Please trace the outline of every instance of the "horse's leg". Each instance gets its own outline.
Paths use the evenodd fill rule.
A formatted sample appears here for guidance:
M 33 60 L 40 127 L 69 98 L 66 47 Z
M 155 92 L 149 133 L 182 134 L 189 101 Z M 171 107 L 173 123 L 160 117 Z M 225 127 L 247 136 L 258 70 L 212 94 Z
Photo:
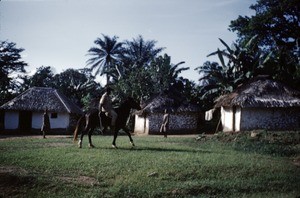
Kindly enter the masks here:
M 116 143 L 116 141 L 118 134 L 119 129 L 114 128 L 116 127 L 111 127 L 111 128 L 114 132 L 114 136 L 113 140 L 112 145 L 113 148 L 117 148 Z
M 82 148 L 82 143 L 84 135 L 86 131 L 85 129 L 84 129 L 81 134 L 80 139 L 78 143 L 78 147 L 81 148 Z
M 104 128 L 103 126 L 102 135 L 104 135 L 105 134 L 107 130 L 107 126 L 105 126 Z
M 93 132 L 94 128 L 90 128 L 88 132 L 89 146 L 89 148 L 94 148 L 95 147 L 92 143 L 91 137 Z
M 80 139 L 78 143 L 78 147 L 81 148 L 82 148 L 82 146 L 83 138 L 86 132 L 89 131 L 90 126 L 89 121 L 89 120 L 86 116 L 86 124 L 83 131 L 82 131 Z
M 125 127 L 122 128 L 128 136 L 130 140 L 130 144 L 133 146 L 135 146 L 135 145 L 132 138 L 130 133 L 129 130 Z

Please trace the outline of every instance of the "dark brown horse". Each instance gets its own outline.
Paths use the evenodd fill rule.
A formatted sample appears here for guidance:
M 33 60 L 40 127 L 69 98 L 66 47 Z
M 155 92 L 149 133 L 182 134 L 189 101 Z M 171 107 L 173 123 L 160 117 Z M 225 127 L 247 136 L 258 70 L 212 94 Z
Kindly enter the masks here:
M 120 107 L 115 109 L 115 110 L 118 115 L 116 122 L 116 123 L 112 145 L 114 148 L 118 148 L 116 146 L 116 139 L 118 135 L 119 129 L 123 129 L 128 136 L 130 140 L 130 143 L 134 146 L 133 140 L 128 129 L 126 127 L 126 123 L 128 119 L 131 109 L 135 109 L 140 110 L 140 105 L 131 98 L 128 98 L 125 102 L 120 105 Z M 96 127 L 99 127 L 99 114 L 98 116 L 99 111 L 95 109 L 94 109 L 84 115 L 78 120 L 76 128 L 74 132 L 74 141 L 77 141 L 79 131 L 81 130 L 85 123 L 85 127 L 82 131 L 80 139 L 78 143 L 79 148 L 83 147 L 82 146 L 82 141 L 85 133 L 88 133 L 89 145 L 89 147 L 93 148 L 94 146 L 91 140 L 91 136 L 93 132 Z M 101 115 L 101 119 L 102 125 L 104 128 L 102 132 L 105 133 L 106 130 L 108 126 L 110 126 L 111 122 L 111 118 L 107 117 L 102 111 Z

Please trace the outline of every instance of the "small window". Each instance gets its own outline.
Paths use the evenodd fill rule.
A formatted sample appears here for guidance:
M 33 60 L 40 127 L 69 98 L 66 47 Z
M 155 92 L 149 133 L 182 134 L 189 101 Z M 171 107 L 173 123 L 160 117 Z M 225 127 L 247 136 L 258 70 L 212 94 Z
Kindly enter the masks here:
M 57 113 L 51 113 L 51 118 L 54 119 L 52 118 L 57 118 L 58 117 Z

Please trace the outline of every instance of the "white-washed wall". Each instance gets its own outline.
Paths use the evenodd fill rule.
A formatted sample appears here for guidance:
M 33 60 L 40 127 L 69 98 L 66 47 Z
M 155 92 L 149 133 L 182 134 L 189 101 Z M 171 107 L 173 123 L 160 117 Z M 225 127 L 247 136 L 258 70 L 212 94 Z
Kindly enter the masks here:
M 57 128 L 67 128 L 69 125 L 69 121 L 70 115 L 67 113 L 58 113 L 57 116 L 57 118 L 51 118 L 50 116 L 50 125 L 52 129 Z
M 244 108 L 246 109 L 242 109 L 241 124 L 241 130 L 267 129 L 270 130 L 289 130 L 298 129 L 300 128 L 299 117 L 300 113 L 299 108 Z
M 241 119 L 241 107 L 237 107 L 236 109 L 235 116 L 235 131 L 240 131 Z
M 59 113 L 57 114 L 57 118 L 51 118 L 51 113 L 49 113 L 50 123 L 51 130 L 52 129 L 63 129 L 68 127 L 69 125 L 69 117 L 70 117 L 68 113 Z M 40 129 L 43 123 L 43 113 L 41 112 L 33 112 L 32 115 L 32 128 L 35 129 Z
M 70 117 L 68 113 L 59 113 L 57 114 L 57 118 L 51 118 L 51 114 L 49 112 L 50 123 L 51 129 L 63 129 L 68 127 L 69 125 L 69 119 Z M 8 111 L 6 112 L 5 113 L 5 119 L 4 123 L 5 129 L 18 129 L 19 125 L 19 112 L 15 111 Z M 31 125 L 33 129 L 40 129 L 42 125 L 43 119 L 43 113 L 41 112 L 33 112 L 32 115 L 32 123 Z
M 140 134 L 148 134 L 149 132 L 149 120 L 146 116 L 146 118 L 142 116 L 135 115 L 135 121 L 134 132 Z
M 38 113 L 39 112 L 33 112 L 32 115 L 32 128 L 35 129 L 40 129 L 42 125 L 43 119 L 43 114 L 42 112 Z
M 15 111 L 7 111 L 9 112 L 5 112 L 5 119 L 4 123 L 5 129 L 18 129 L 19 117 L 19 113 Z
M 233 113 L 232 108 L 228 107 L 221 107 L 221 119 L 223 130 L 224 132 L 233 131 Z

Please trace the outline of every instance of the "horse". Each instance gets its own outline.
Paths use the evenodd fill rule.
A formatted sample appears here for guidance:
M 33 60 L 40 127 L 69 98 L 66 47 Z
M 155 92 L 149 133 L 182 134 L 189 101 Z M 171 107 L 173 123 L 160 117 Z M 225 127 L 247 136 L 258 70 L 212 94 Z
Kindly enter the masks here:
M 117 148 L 116 143 L 116 139 L 118 135 L 119 130 L 123 128 L 124 131 L 128 136 L 130 140 L 131 145 L 134 146 L 133 140 L 128 129 L 127 130 L 126 123 L 127 122 L 131 109 L 133 109 L 140 110 L 141 108 L 139 104 L 132 98 L 129 98 L 123 102 L 119 107 L 120 108 L 115 108 L 115 110 L 118 115 L 116 122 L 115 131 L 113 131 L 114 135 L 112 145 L 113 148 Z M 85 124 L 84 130 L 82 131 L 80 139 L 78 143 L 79 148 L 82 148 L 82 144 L 83 138 L 85 133 L 88 133 L 89 147 L 94 149 L 94 145 L 93 145 L 91 140 L 91 136 L 95 128 L 100 126 L 99 114 L 99 110 L 95 109 L 94 109 L 85 114 L 85 115 L 81 116 L 77 122 L 77 124 L 74 133 L 74 142 L 77 141 L 78 135 L 79 132 L 83 125 Z M 101 112 L 100 116 L 102 125 L 104 128 L 102 132 L 103 134 L 106 130 L 111 124 L 111 118 L 106 116 L 104 112 Z

